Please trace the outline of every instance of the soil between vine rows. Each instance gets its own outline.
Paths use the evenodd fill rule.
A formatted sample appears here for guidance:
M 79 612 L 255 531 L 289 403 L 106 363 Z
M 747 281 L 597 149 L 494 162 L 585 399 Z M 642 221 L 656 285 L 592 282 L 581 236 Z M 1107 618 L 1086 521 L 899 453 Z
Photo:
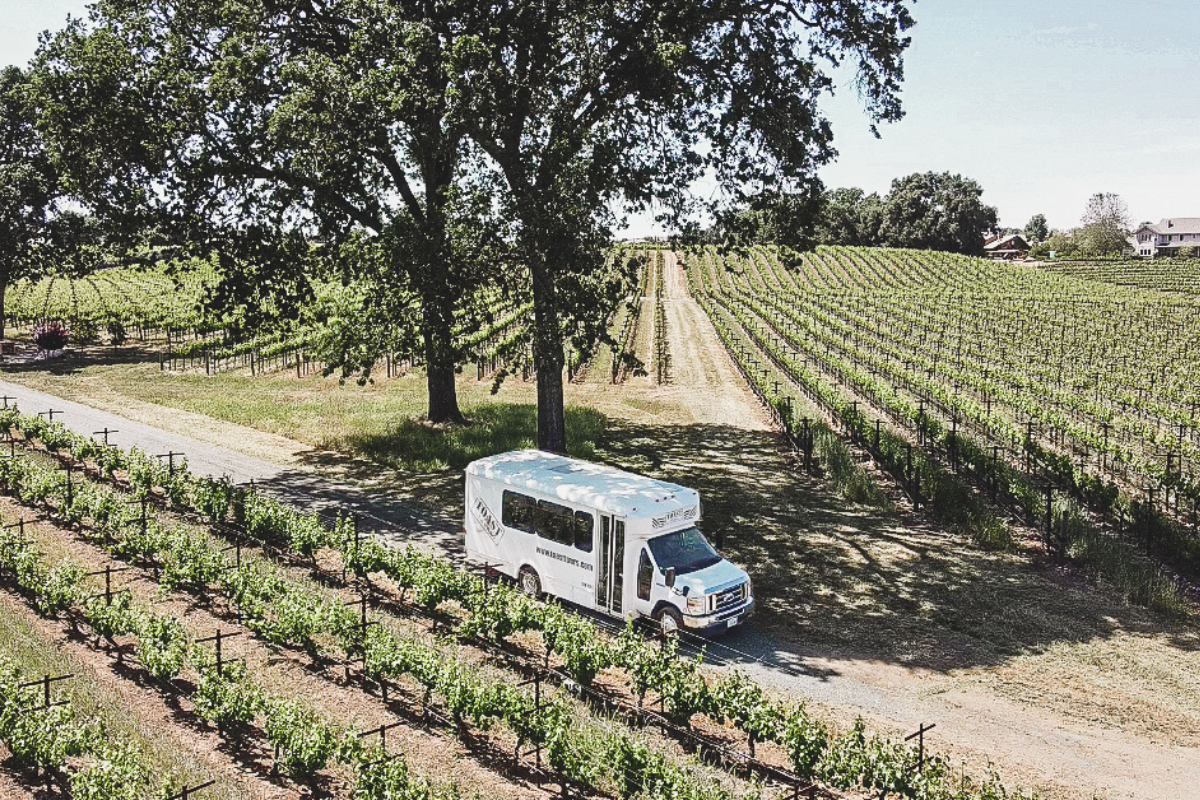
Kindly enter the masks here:
M 114 591 L 129 590 L 136 606 L 180 620 L 192 639 L 199 639 L 219 628 L 226 634 L 225 658 L 243 658 L 250 668 L 250 677 L 272 697 L 303 697 L 329 719 L 364 730 L 399 721 L 402 727 L 388 731 L 389 751 L 406 753 L 411 769 L 437 783 L 458 785 L 465 796 L 527 798 L 546 797 L 553 791 L 534 786 L 523 768 L 511 769 L 512 738 L 507 732 L 469 730 L 463 739 L 427 725 L 416 701 L 423 691 L 417 685 L 407 685 L 408 705 L 394 693 L 390 704 L 364 693 L 354 677 L 343 680 L 339 663 L 313 660 L 291 649 L 270 647 L 234 619 L 232 610 L 219 594 L 178 591 L 162 596 L 148 566 L 130 566 L 68 530 L 44 522 L 27 527 L 49 564 L 64 558 L 92 572 L 110 566 L 130 570 L 117 573 Z M 496 653 L 467 644 L 444 644 L 462 662 L 472 664 L 502 681 L 513 680 L 513 672 Z M 128 688 L 128 710 L 138 719 L 156 725 L 157 699 L 136 697 L 138 689 L 154 691 L 137 678 L 137 668 L 117 665 L 112 669 L 133 682 Z M 220 742 L 214 749 L 238 756 L 237 765 L 262 777 L 270 770 L 271 754 L 252 739 L 248 748 Z M 166 698 L 175 720 L 202 734 L 194 744 L 205 756 L 214 753 L 204 748 L 215 735 L 204 722 L 188 712 L 189 701 Z M 317 587 L 308 566 L 293 565 L 282 568 L 290 579 L 312 584 L 314 590 L 339 602 L 353 603 L 357 595 L 348 588 Z M 680 743 L 648 726 L 636 730 L 658 750 L 686 762 L 689 755 Z M 392 630 L 433 642 L 427 623 L 386 614 L 379 619 Z M 632 703 L 625 680 L 603 672 L 594 685 L 602 694 Z M 701 719 L 700 725 L 708 734 L 744 752 L 744 737 L 724 727 Z M 544 646 L 539 635 L 526 633 L 509 639 L 531 660 L 540 661 Z M 344 770 L 333 768 L 320 785 L 332 796 L 347 796 L 348 783 Z M 395 602 L 398 592 L 386 577 L 375 576 L 372 591 Z M 341 561 L 331 552 L 322 552 L 315 563 L 327 574 L 338 573 Z M 266 794 L 253 787 L 230 796 L 274 797 L 288 789 L 269 781 Z M 759 745 L 758 757 L 786 766 L 786 756 L 773 745 Z M 8 518 L 29 516 L 30 510 L 0 498 L 0 509 Z M 705 770 L 732 788 L 746 785 L 719 771 Z M 96 664 L 112 654 L 84 647 L 85 655 Z M 38 620 L 53 640 L 54 621 Z M 251 548 L 243 551 L 245 559 L 259 557 Z M 43 453 L 23 456 L 50 461 Z M 79 646 L 84 637 L 72 636 L 72 644 Z M 453 606 L 440 612 L 455 617 Z M 547 684 L 542 693 L 553 694 L 555 690 Z M 17 612 L 27 617 L 33 613 L 25 608 Z M 177 683 L 189 686 L 187 675 Z M 517 676 L 527 677 L 518 666 Z
M 1025 556 L 983 554 L 915 515 L 877 513 L 847 505 L 811 479 L 790 472 L 758 408 L 685 291 L 672 259 L 665 275 L 672 382 L 669 386 L 585 384 L 567 386 L 568 401 L 597 407 L 613 420 L 598 458 L 701 488 L 708 531 L 725 530 L 728 555 L 751 570 L 763 606 L 754 629 L 729 640 L 743 650 L 790 664 L 803 674 L 783 676 L 748 661 L 746 667 L 761 681 L 820 705 L 835 719 L 847 720 L 860 712 L 886 731 L 909 733 L 919 722 L 937 722 L 933 745 L 977 773 L 992 762 L 1008 780 L 1048 788 L 1061 797 L 1183 797 L 1200 783 L 1200 655 L 1195 622 L 1165 623 L 1064 572 L 1046 571 Z M 230 415 L 231 392 L 271 399 L 257 407 L 292 403 L 300 411 L 331 389 L 312 379 L 219 377 L 211 381 L 159 374 L 157 368 L 80 366 L 59 374 L 22 373 L 21 381 L 168 428 L 187 432 L 195 417 L 177 418 L 176 406 L 195 414 Z M 257 454 L 324 475 L 338 485 L 368 479 L 385 498 L 400 499 L 452 522 L 461 509 L 461 477 L 454 471 L 424 476 L 391 474 L 336 453 L 312 450 L 323 442 L 318 426 L 305 416 L 289 431 L 288 415 L 243 413 L 238 421 L 308 441 L 310 448 L 288 440 L 253 444 Z M 346 396 L 366 405 L 392 393 L 420 392 L 411 376 Z M 243 428 L 204 417 L 203 437 L 243 447 Z M 530 403 L 534 386 L 510 380 L 498 399 Z M 459 386 L 465 398 L 485 398 L 488 387 L 465 378 Z
M 160 598 L 157 583 L 141 568 L 114 575 L 114 590 L 129 589 L 135 605 L 179 620 L 193 640 L 211 636 L 219 628 L 228 636 L 223 648 L 225 658 L 245 658 L 251 677 L 272 697 L 301 698 L 337 724 L 369 730 L 398 720 L 395 710 L 353 683 L 346 684 L 332 665 L 321 668 L 297 652 L 269 647 L 231 617 L 218 596 L 211 608 L 194 596 L 179 591 Z M 122 695 L 129 716 L 168 738 L 171 743 L 237 788 L 229 797 L 270 799 L 308 796 L 308 791 L 285 780 L 271 777 L 272 753 L 262 736 L 249 736 L 230 744 L 222 741 L 213 729 L 191 711 L 190 701 L 160 694 L 151 683 L 141 680 L 135 667 L 119 665 L 113 654 L 86 643 L 82 637 L 65 637 L 61 623 L 43 619 L 6 593 L 0 593 L 5 613 L 20 614 L 83 663 L 96 678 Z M 441 784 L 457 783 L 468 797 L 476 790 L 483 796 L 511 798 L 544 798 L 547 793 L 481 765 L 469 750 L 448 734 L 426 729 L 410 719 L 407 724 L 388 732 L 390 752 L 403 752 L 415 772 Z M 91 571 L 126 565 L 53 524 L 41 523 L 29 529 L 51 563 L 65 557 Z M 349 775 L 340 767 L 324 769 L 324 789 L 332 796 L 349 796 Z M 0 503 L 7 518 L 30 512 L 5 498 Z M 178 681 L 185 688 L 195 682 L 188 670 Z M 102 578 L 92 578 L 93 586 L 102 592 Z

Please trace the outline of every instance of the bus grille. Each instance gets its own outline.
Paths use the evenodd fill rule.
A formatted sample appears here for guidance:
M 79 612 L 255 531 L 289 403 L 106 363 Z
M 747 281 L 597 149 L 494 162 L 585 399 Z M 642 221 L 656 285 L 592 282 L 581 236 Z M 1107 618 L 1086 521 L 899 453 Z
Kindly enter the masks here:
M 714 608 L 714 612 L 719 613 L 732 609 L 740 605 L 744 600 L 745 584 L 740 584 L 715 595 Z

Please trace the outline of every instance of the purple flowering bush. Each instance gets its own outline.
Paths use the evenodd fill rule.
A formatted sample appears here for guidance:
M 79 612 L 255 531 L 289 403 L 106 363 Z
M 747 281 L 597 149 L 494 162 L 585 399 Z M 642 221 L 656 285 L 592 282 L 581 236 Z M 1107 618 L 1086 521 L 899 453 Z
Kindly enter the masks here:
M 68 341 L 68 331 L 64 324 L 58 321 L 51 321 L 36 326 L 33 330 L 32 337 L 35 344 L 39 350 L 48 352 L 64 349 Z

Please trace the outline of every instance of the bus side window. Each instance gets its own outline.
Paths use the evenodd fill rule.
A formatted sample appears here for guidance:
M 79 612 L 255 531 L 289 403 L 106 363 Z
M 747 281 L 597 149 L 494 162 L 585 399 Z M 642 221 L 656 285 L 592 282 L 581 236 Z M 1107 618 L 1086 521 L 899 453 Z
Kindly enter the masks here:
M 584 552 L 592 552 L 593 547 L 594 527 L 594 519 L 592 514 L 581 511 L 576 511 L 574 517 L 574 546 Z
M 639 559 L 637 577 L 637 595 L 639 599 L 646 600 L 650 600 L 653 571 L 652 564 L 647 550 L 643 549 Z
M 544 501 L 538 501 L 538 512 L 537 533 L 541 536 L 561 544 L 569 545 L 573 544 L 573 512 L 567 507 Z
M 503 491 L 502 512 L 503 524 L 508 527 L 528 532 L 535 532 L 534 520 L 536 509 L 536 503 L 533 498 L 512 491 Z

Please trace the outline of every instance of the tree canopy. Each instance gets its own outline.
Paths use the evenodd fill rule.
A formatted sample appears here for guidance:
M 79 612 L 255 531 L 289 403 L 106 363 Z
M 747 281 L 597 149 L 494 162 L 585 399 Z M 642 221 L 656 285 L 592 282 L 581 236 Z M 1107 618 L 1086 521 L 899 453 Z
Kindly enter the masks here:
M 1039 213 L 1034 215 L 1029 221 L 1025 227 L 1024 232 L 1031 244 L 1036 244 L 1046 240 L 1050 234 L 1049 229 L 1045 215 Z
M 981 203 L 982 188 L 974 181 L 955 174 L 928 172 L 894 180 L 884 206 L 880 236 L 889 246 L 957 252 L 970 255 L 982 255 L 985 235 L 997 226 L 997 210 Z
M 856 188 L 838 188 L 822 194 L 816 221 L 814 237 L 817 243 L 831 245 L 882 246 L 948 251 L 976 255 L 982 254 L 986 234 L 997 230 L 997 210 L 981 203 L 982 188 L 973 180 L 954 173 L 915 173 L 894 180 L 889 193 L 883 198 Z
M 282 5 L 266 0 L 99 0 L 88 24 L 78 23 L 48 45 L 41 59 L 48 118 L 62 164 L 75 164 L 78 182 L 114 208 L 156 207 L 191 244 L 219 252 L 228 280 L 219 299 L 285 311 L 307 294 L 306 279 L 322 262 L 377 281 L 376 299 L 395 298 L 397 289 L 415 295 L 430 364 L 431 417 L 434 413 L 434 372 L 443 376 L 458 357 L 448 334 L 466 298 L 500 260 L 523 266 L 534 301 L 533 351 L 538 377 L 538 447 L 565 449 L 562 384 L 565 340 L 603 337 L 606 311 L 596 294 L 611 289 L 596 277 L 616 214 L 657 202 L 676 223 L 694 206 L 689 187 L 706 175 L 721 188 L 718 203 L 806 190 L 817 167 L 833 158 L 832 130 L 819 105 L 835 86 L 831 71 L 848 62 L 872 125 L 901 118 L 899 91 L 911 19 L 905 0 L 594 0 L 588 3 L 492 2 L 485 0 L 308 0 Z M 382 316 L 413 312 L 403 303 Z
M 222 281 L 209 301 L 223 310 L 237 309 L 248 326 L 296 314 L 318 276 L 357 281 L 362 288 L 358 315 L 346 319 L 329 357 L 347 374 L 368 369 L 385 348 L 413 332 L 426 361 L 431 420 L 460 420 L 453 373 L 460 358 L 452 334 L 476 289 L 489 282 L 502 249 L 486 181 L 477 180 L 461 108 L 455 101 L 461 44 L 452 33 L 456 4 L 436 1 L 418 4 L 339 0 L 283 6 L 264 0 L 196 4 L 182 0 L 102 0 L 93 7 L 90 23 L 76 22 L 44 46 L 40 56 L 40 95 L 57 162 L 110 215 L 136 227 L 149 219 L 164 220 L 186 249 L 218 258 Z
M 76 273 L 96 265 L 101 236 L 94 219 L 82 211 L 78 203 L 72 203 L 37 125 L 38 115 L 30 74 L 18 67 L 10 66 L 0 70 L 0 340 L 5 337 L 4 301 L 9 285 L 23 278 L 33 278 L 53 268 Z
M 1077 234 L 1078 244 L 1081 250 L 1096 255 L 1109 255 L 1120 254 L 1127 246 L 1127 240 L 1132 223 L 1126 203 L 1119 195 L 1112 193 L 1096 193 L 1090 197 L 1081 220 L 1083 226 Z

